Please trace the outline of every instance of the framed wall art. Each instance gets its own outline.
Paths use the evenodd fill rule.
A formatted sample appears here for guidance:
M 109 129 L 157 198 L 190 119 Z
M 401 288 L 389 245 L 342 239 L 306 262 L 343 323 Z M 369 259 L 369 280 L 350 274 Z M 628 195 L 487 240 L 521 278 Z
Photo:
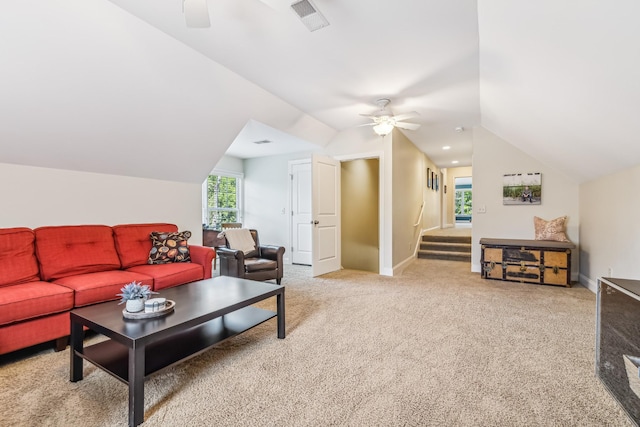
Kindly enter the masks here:
M 431 175 L 431 171 L 430 168 L 427 168 L 427 187 L 430 188 L 432 187 Z
M 541 205 L 541 173 L 515 173 L 513 174 L 505 174 L 503 177 L 503 205 Z

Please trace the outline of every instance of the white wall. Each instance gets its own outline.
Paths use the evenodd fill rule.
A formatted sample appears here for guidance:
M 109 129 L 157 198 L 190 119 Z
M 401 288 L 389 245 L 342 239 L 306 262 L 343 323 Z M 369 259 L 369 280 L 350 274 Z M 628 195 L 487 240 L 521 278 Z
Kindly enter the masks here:
M 213 169 L 214 171 L 229 172 L 239 174 L 244 173 L 244 163 L 243 159 L 227 155 L 223 155 Z M 212 170 L 211 174 L 214 172 Z
M 0 154 L 2 162 L 52 168 L 196 183 L 201 183 L 249 120 L 256 120 L 268 126 L 320 145 L 326 145 L 335 133 L 333 129 L 197 51 L 106 0 L 82 1 L 23 0 L 17 2 L 3 1 L 0 13 L 0 56 L 2 60 L 0 86 Z M 182 162 L 167 179 L 165 165 L 170 161 Z M 175 13 L 181 14 L 177 3 Z
M 290 214 L 289 189 L 290 179 L 288 171 L 288 164 L 289 160 L 307 159 L 311 157 L 311 153 L 297 153 L 295 154 L 263 157 L 244 160 L 244 214 L 243 227 L 254 228 L 259 232 L 260 243 L 288 247 L 289 243 L 289 222 Z M 290 263 L 290 251 L 285 251 L 285 262 Z
M 192 231 L 191 243 L 198 244 L 202 243 L 201 204 L 201 185 L 150 179 L 5 164 L 0 163 L 0 182 L 4 183 L 0 188 L 0 198 L 2 205 L 0 212 L 0 228 L 6 228 L 23 226 L 33 228 L 49 225 L 117 224 L 128 223 L 165 222 L 178 224 L 179 229 Z
M 472 271 L 480 273 L 480 238 L 497 238 L 534 239 L 533 216 L 549 220 L 566 215 L 568 219 L 567 235 L 576 246 L 580 243 L 579 186 L 572 179 L 534 159 L 482 127 L 478 127 L 474 129 L 473 179 L 473 205 L 474 209 L 472 235 Z M 502 200 L 503 174 L 540 172 L 542 176 L 542 205 L 532 205 L 504 206 Z M 577 247 L 572 253 L 572 280 L 578 280 L 579 251 Z M 486 206 L 486 213 L 477 213 L 480 206 Z
M 640 210 L 640 199 L 637 194 L 640 187 L 640 165 L 629 169 L 580 185 L 580 281 L 595 292 L 598 278 L 610 276 L 609 268 L 613 269 L 611 276 L 632 279 L 640 279 L 640 223 L 637 219 L 637 214 Z

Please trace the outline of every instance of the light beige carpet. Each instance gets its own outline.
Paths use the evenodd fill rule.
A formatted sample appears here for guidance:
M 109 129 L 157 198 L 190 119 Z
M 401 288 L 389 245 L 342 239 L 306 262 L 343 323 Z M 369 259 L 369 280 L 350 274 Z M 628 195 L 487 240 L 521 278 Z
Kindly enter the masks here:
M 449 261 L 416 260 L 401 276 L 391 278 L 347 270 L 312 279 L 307 267 L 288 266 L 285 273 L 287 336 L 283 341 L 276 338 L 276 321 L 272 320 L 197 357 L 152 377 L 145 385 L 146 426 L 626 426 L 632 424 L 594 376 L 595 295 L 579 285 L 569 289 L 484 280 L 469 271 L 469 264 Z M 77 383 L 68 382 L 69 349 L 60 353 L 45 351 L 16 360 L 3 360 L 0 369 L 1 426 L 123 426 L 127 424 L 127 387 L 107 374 L 85 362 L 85 379 Z M 275 300 L 261 305 L 275 308 Z

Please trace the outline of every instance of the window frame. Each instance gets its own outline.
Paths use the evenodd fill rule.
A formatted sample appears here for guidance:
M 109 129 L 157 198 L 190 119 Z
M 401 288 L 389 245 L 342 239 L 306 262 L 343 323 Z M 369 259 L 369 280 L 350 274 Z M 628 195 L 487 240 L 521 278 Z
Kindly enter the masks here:
M 244 205 L 243 200 L 244 190 L 244 174 L 236 172 L 214 169 L 208 175 L 202 184 L 202 221 L 203 227 L 210 227 L 208 220 L 210 211 L 227 212 L 236 212 L 237 222 L 243 223 L 244 212 L 243 209 Z M 213 208 L 208 206 L 208 180 L 209 176 L 217 176 L 237 179 L 236 180 L 236 208 Z

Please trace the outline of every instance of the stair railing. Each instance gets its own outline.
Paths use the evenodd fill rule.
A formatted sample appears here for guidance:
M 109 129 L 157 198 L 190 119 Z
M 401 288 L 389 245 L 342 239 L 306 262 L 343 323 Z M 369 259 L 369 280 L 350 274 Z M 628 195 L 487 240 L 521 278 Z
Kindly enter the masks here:
M 424 201 L 421 205 L 419 216 L 417 221 L 413 226 L 415 227 L 421 224 L 424 208 Z

